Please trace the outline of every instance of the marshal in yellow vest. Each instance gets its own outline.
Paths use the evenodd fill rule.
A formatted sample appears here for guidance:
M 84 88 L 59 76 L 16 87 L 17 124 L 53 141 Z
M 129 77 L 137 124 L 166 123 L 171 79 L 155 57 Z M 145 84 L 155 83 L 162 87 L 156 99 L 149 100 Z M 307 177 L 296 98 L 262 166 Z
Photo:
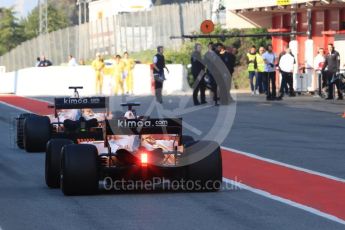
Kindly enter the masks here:
M 251 71 L 255 71 L 256 69 L 254 63 L 256 58 L 256 54 L 247 53 L 247 57 L 249 62 L 247 70 L 251 72 Z
M 261 56 L 258 52 L 258 54 L 256 54 L 257 67 L 257 71 L 260 72 L 264 72 L 265 66 L 265 62 L 262 56 L 262 54 Z

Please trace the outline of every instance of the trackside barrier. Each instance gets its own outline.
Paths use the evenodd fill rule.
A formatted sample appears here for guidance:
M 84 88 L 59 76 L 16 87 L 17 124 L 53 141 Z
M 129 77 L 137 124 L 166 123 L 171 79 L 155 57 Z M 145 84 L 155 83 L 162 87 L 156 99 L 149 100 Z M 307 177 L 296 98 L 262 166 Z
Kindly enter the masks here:
M 94 95 L 96 90 L 95 87 L 95 77 L 94 70 L 89 66 L 79 66 L 75 67 L 59 66 L 54 66 L 50 67 L 41 68 L 35 67 L 23 69 L 13 72 L 9 72 L 0 74 L 0 93 L 11 93 L 22 96 L 59 96 L 70 95 L 71 93 L 68 88 L 69 86 L 80 85 L 84 87 L 80 94 L 84 96 Z M 164 84 L 164 94 L 171 94 L 187 92 L 191 90 L 187 81 L 187 72 L 183 65 L 176 64 L 172 65 L 167 65 L 170 71 L 169 75 L 166 71 L 166 80 Z M 145 64 L 139 64 L 135 66 L 133 75 L 134 77 L 134 95 L 152 95 L 151 88 L 151 74 L 150 66 Z M 115 83 L 112 77 L 104 75 L 103 94 L 110 95 Z

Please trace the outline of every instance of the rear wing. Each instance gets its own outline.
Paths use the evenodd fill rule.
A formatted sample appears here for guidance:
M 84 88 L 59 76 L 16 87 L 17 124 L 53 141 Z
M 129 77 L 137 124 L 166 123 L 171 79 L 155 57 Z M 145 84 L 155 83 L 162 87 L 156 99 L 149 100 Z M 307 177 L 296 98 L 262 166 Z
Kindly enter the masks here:
M 64 98 L 55 98 L 55 106 L 54 104 L 55 109 L 82 109 L 86 108 L 95 109 L 103 109 L 107 108 L 107 101 L 105 97 L 93 97 L 75 98 L 66 97 Z
M 148 119 L 144 120 L 132 119 L 113 119 L 107 121 L 107 135 L 131 135 L 154 134 L 174 134 L 182 136 L 182 118 L 178 118 L 174 119 Z

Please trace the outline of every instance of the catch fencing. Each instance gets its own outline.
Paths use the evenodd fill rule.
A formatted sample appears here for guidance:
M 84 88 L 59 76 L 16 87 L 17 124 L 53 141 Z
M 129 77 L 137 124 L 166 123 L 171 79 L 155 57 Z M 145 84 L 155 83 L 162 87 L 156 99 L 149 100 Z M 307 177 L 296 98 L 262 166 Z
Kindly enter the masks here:
M 202 21 L 210 17 L 211 11 L 211 6 L 207 1 L 205 2 L 165 5 L 153 7 L 150 11 L 137 12 L 133 13 L 125 13 L 76 26 L 66 28 L 48 34 L 42 35 L 21 44 L 11 51 L 0 57 L 0 66 L 5 66 L 7 71 L 11 71 L 34 66 L 37 57 L 43 54 L 56 65 L 67 62 L 70 54 L 74 56 L 79 60 L 86 60 L 94 58 L 95 54 L 98 52 L 104 55 L 108 55 L 121 54 L 126 51 L 131 52 L 137 52 L 150 49 L 154 49 L 157 45 L 162 45 L 168 48 L 174 49 L 178 49 L 181 45 L 183 41 L 178 39 L 171 40 L 170 36 L 174 35 L 179 36 L 198 32 Z

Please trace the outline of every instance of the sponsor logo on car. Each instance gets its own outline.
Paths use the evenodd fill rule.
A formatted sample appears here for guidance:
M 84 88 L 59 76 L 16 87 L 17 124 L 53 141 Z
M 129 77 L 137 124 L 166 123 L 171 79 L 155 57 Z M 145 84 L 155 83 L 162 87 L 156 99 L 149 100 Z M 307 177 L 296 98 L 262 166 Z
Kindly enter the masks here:
M 166 120 L 158 120 L 154 121 L 146 120 L 148 121 L 134 120 L 128 120 L 130 121 L 124 120 L 118 120 L 117 125 L 120 128 L 133 128 L 150 127 L 167 127 L 168 125 L 168 121 Z
M 155 122 L 155 126 L 164 127 L 168 126 L 168 121 L 166 120 L 158 120 Z
M 63 101 L 64 104 L 81 105 L 84 104 L 97 104 L 101 102 L 100 99 L 101 98 L 64 98 Z

